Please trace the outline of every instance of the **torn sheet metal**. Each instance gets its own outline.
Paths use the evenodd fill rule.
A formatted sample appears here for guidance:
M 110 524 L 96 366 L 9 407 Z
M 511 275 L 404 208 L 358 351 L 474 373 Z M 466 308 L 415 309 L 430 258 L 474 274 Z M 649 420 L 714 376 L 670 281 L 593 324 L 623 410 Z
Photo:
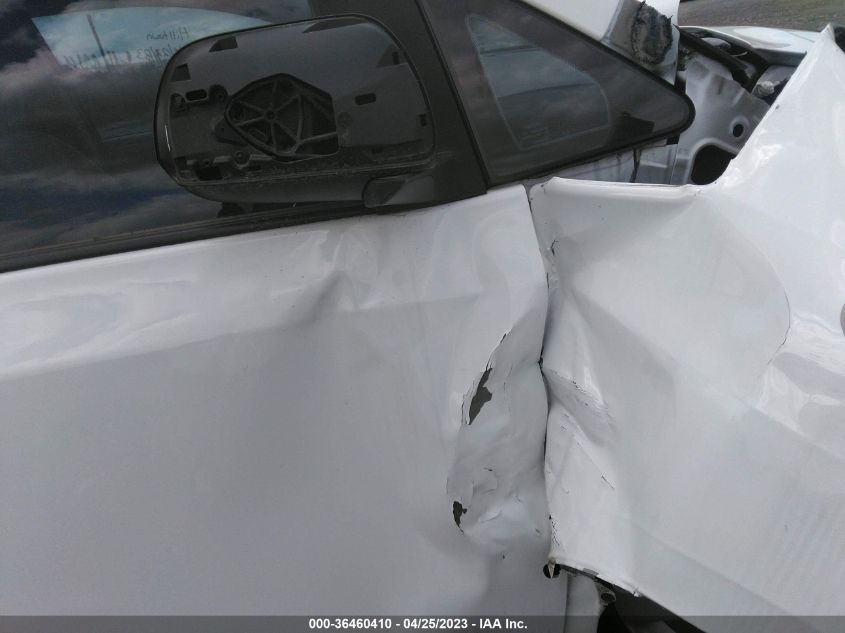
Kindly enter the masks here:
M 532 211 L 550 269 L 552 293 L 543 362 L 550 400 L 546 472 L 553 536 L 551 559 L 647 597 L 711 631 L 731 622 L 695 618 L 715 614 L 845 614 L 840 588 L 845 582 L 845 337 L 840 323 L 845 297 L 845 58 L 828 28 L 726 174 L 712 186 L 680 188 L 588 182 L 555 179 L 532 190 Z
M 668 81 L 674 82 L 679 38 L 678 30 L 673 27 L 672 12 L 664 13 L 651 2 L 642 2 L 638 0 L 622 0 L 612 26 L 603 40 L 605 44 L 642 66 L 662 76 Z
M 547 396 L 538 364 L 547 309 L 547 282 L 524 187 L 513 186 L 475 199 L 414 213 L 351 219 L 187 244 L 0 275 L 0 367 L 0 611 L 6 615 L 507 614 L 564 613 L 567 585 L 542 577 L 550 540 L 542 466 Z
M 646 66 L 655 67 L 665 62 L 673 43 L 673 32 L 671 19 L 643 1 L 638 7 L 634 15 L 629 38 L 631 50 L 635 61 Z

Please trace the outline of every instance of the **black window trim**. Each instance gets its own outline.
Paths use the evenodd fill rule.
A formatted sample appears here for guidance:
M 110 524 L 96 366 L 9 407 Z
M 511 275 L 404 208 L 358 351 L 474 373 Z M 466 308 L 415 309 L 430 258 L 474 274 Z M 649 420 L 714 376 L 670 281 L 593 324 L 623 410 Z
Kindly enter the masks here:
M 580 39 L 601 48 L 612 57 L 650 79 L 661 83 L 687 103 L 689 116 L 681 125 L 667 133 L 658 134 L 633 144 L 622 144 L 597 152 L 589 153 L 551 165 L 545 165 L 525 170 L 501 179 L 492 176 L 483 155 L 477 135 L 472 125 L 455 76 L 447 60 L 447 54 L 437 33 L 434 18 L 428 5 L 429 0 L 417 0 L 420 4 L 443 64 L 447 71 L 466 124 L 471 131 L 476 152 L 483 169 L 488 187 L 495 187 L 510 183 L 540 178 L 554 174 L 564 169 L 592 162 L 604 158 L 651 145 L 658 141 L 677 137 L 691 126 L 696 116 L 694 103 L 682 89 L 660 77 L 602 42 L 587 35 L 570 25 L 522 0 L 506 0 L 541 19 L 553 21 L 563 29 Z

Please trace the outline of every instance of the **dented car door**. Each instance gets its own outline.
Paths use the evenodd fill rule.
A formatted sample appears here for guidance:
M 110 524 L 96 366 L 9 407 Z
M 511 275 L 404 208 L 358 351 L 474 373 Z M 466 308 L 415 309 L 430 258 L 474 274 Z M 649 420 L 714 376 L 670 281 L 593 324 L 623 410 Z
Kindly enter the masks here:
M 0 278 L 0 609 L 5 614 L 562 613 L 566 589 L 539 573 L 547 559 L 548 523 L 541 463 L 546 424 L 545 390 L 538 364 L 547 307 L 546 278 L 524 188 L 517 184 L 486 193 L 478 166 L 463 164 L 461 185 L 478 193 L 453 204 L 430 204 L 421 210 L 246 232 L 243 225 L 282 213 L 225 204 L 211 223 L 239 227 L 234 235 L 136 251 L 121 240 L 117 255 L 64 255 L 77 261 L 35 266 L 27 256 L 56 256 L 48 245 L 29 254 Z M 93 86 L 108 92 L 109 85 L 153 88 L 138 105 L 142 134 L 117 139 L 142 145 L 144 153 L 123 149 L 123 165 L 106 170 L 53 153 L 51 164 L 5 163 L 6 199 L 35 215 L 41 196 L 52 203 L 101 205 L 131 195 L 138 204 L 96 222 L 148 222 L 150 206 L 160 218 L 219 207 L 184 191 L 184 196 L 146 152 L 153 151 L 152 117 L 157 86 L 140 83 L 139 73 L 164 73 L 164 65 L 136 64 L 108 67 L 92 52 L 91 68 L 62 67 L 47 73 L 43 56 L 83 44 L 67 39 L 68 29 L 95 28 L 101 44 L 118 49 L 120 19 L 160 20 L 150 34 L 228 32 L 250 7 L 231 4 L 229 17 L 184 10 L 149 13 L 144 8 L 72 12 L 35 18 L 48 35 L 35 58 L 7 65 L 5 72 L 31 78 L 6 99 L 49 93 L 51 82 L 67 82 L 64 97 Z M 422 14 L 411 4 L 373 12 L 389 21 L 424 79 L 431 105 L 428 120 L 449 136 L 451 156 L 457 161 L 470 146 L 455 106 L 446 114 L 442 102 L 451 99 L 443 70 L 427 70 L 437 53 L 430 45 L 421 53 L 412 38 L 424 36 Z M 13 134 L 74 142 L 48 126 L 19 122 Z M 497 393 L 480 414 L 468 417 L 488 363 L 486 388 Z M 39 237 L 45 244 L 51 218 L 44 217 Z M 55 241 L 65 250 L 69 225 Z M 20 227 L 7 220 L 7 230 L 21 238 Z M 334 31 L 313 29 L 314 37 L 330 37 Z

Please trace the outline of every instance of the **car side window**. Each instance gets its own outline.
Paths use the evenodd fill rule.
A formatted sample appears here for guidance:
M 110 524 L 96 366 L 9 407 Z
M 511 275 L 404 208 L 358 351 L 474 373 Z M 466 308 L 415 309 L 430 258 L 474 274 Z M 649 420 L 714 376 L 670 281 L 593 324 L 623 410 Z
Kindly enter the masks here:
M 233 212 L 222 204 L 202 199 L 177 186 L 157 164 L 153 127 L 156 97 L 163 69 L 174 52 L 197 39 L 235 30 L 298 21 L 313 17 L 309 0 L 163 0 L 139 3 L 122 0 L 46 0 L 42 2 L 8 2 L 0 4 L 0 172 L 0 268 L 21 254 L 59 248 L 214 220 Z
M 519 150 L 526 151 L 548 144 L 565 141 L 576 142 L 588 135 L 594 135 L 603 141 L 610 129 L 610 109 L 600 85 L 589 75 L 488 18 L 475 14 L 466 16 L 466 24 L 485 77 L 488 82 L 502 121 L 510 137 Z
M 224 32 L 267 25 L 267 21 L 259 18 L 206 9 L 179 7 L 147 7 L 115 7 L 35 17 L 31 20 L 52 54 L 60 65 L 77 69 L 85 69 L 105 72 L 125 66 L 150 64 L 161 66 L 183 45 L 194 40 Z
M 514 0 L 423 0 L 434 30 L 463 102 L 492 184 L 500 184 L 678 134 L 691 120 L 692 107 L 686 97 L 669 84 L 598 43 L 542 13 Z

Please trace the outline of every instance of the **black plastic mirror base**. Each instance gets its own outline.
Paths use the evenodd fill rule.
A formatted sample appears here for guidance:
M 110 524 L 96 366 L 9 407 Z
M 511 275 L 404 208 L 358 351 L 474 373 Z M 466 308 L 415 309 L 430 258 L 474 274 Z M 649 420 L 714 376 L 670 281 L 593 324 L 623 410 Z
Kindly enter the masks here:
M 237 32 L 198 41 L 185 47 L 171 59 L 163 75 L 156 108 L 156 137 L 159 162 L 176 182 L 202 198 L 235 203 L 358 202 L 369 208 L 395 204 L 422 204 L 436 201 L 436 189 L 431 172 L 434 150 L 433 116 L 421 83 L 405 51 L 381 25 L 361 16 L 340 16 Z

